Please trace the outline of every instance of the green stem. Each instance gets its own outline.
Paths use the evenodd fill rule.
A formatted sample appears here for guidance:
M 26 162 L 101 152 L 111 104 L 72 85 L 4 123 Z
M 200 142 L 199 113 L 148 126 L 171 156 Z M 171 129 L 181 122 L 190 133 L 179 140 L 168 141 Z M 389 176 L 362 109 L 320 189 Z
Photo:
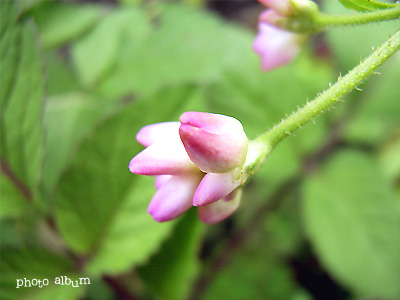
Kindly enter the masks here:
M 251 154 L 248 158 L 245 164 L 246 170 L 245 172 L 249 174 L 255 173 L 265 160 L 268 155 L 283 139 L 308 122 L 325 111 L 343 97 L 354 89 L 372 74 L 381 65 L 393 55 L 400 47 L 400 29 L 392 37 L 376 50 L 372 54 L 356 67 L 343 77 L 340 77 L 336 83 L 313 100 L 287 118 L 283 120 L 271 129 L 251 142 L 249 150 Z
M 320 13 L 313 17 L 313 25 L 316 30 L 322 30 L 328 27 L 342 26 L 353 25 L 357 25 L 376 22 L 391 20 L 400 19 L 400 5 L 395 6 L 397 7 L 386 9 L 378 10 L 370 12 L 360 13 L 353 15 L 336 16 L 328 15 Z

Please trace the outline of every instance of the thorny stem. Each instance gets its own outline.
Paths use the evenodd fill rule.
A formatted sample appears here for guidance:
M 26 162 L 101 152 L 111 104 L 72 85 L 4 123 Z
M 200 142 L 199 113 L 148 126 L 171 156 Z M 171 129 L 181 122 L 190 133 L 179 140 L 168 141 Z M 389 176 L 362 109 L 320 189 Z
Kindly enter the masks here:
M 250 147 L 255 154 L 246 163 L 245 173 L 249 175 L 257 172 L 271 151 L 286 137 L 292 134 L 294 131 L 324 112 L 343 97 L 354 89 L 372 74 L 374 73 L 376 69 L 391 57 L 395 53 L 400 49 L 400 29 L 393 36 L 356 67 L 343 77 L 340 77 L 336 83 L 313 100 L 285 119 L 271 129 L 254 140 L 250 142 Z

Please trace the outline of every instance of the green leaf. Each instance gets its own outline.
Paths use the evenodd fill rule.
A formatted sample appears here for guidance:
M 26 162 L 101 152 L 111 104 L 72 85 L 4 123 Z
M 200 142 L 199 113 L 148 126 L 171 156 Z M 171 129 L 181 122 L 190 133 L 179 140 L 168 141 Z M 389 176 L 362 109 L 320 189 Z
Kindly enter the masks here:
M 345 129 L 344 135 L 346 140 L 350 142 L 356 142 L 371 145 L 375 145 L 380 144 L 391 138 L 400 127 L 400 89 L 397 88 L 397 81 L 400 76 L 400 54 L 396 54 L 388 63 L 382 66 L 379 70 L 381 74 L 371 79 L 370 85 L 365 86 L 361 95 L 361 102 L 352 117 L 349 121 Z
M 4 32 L 1 36 L 0 47 L 1 71 L 1 87 L 0 100 L 2 109 L 0 114 L 1 130 L 1 152 L 2 168 L 7 176 L 14 178 L 13 182 L 18 182 L 18 186 L 30 191 L 30 198 L 36 194 L 41 172 L 43 157 L 43 146 L 44 136 L 42 123 L 43 105 L 43 71 L 39 48 L 35 39 L 35 31 L 33 23 L 28 20 L 21 23 L 16 23 L 11 19 L 4 26 Z M 1 6 L 11 15 L 16 12 L 15 3 L 11 4 L 7 2 Z
M 69 300 L 80 299 L 85 291 L 85 286 L 80 286 L 77 289 L 67 285 L 58 285 L 54 284 L 55 278 L 59 276 L 68 276 L 71 280 L 78 278 L 73 269 L 73 264 L 64 257 L 59 256 L 45 250 L 31 247 L 23 249 L 2 249 L 0 253 L 0 263 L 2 274 L 0 281 L 2 299 L 11 299 L 20 300 L 27 299 L 48 300 L 46 299 Z M 17 282 L 25 284 L 24 278 L 32 283 L 32 279 L 48 279 L 50 285 L 40 288 L 39 286 L 23 287 L 16 288 Z M 17 279 L 22 279 L 22 281 L 17 281 Z
M 19 3 L 21 7 L 21 16 L 24 17 L 28 14 L 30 14 L 34 8 L 35 9 L 38 5 L 39 6 L 46 0 L 17 0 Z M 54 1 L 52 0 L 48 0 L 48 2 Z
M 7 1 L 1 1 L 0 4 L 0 31 L 1 37 L 3 37 L 5 30 L 6 30 L 14 26 L 18 16 L 20 9 L 19 11 L 19 6 L 14 2 L 10 0 L 5 0 Z M 3 64 L 3 59 L 2 62 Z M 4 75 L 3 73 L 2 76 Z
M 159 9 L 158 23 L 146 39 L 138 43 L 131 32 L 135 33 L 137 24 L 127 28 L 127 34 L 118 56 L 118 60 L 115 68 L 105 80 L 100 84 L 99 89 L 103 94 L 109 97 L 120 97 L 131 93 L 147 95 L 165 86 L 192 83 L 208 83 L 219 79 L 222 75 L 222 70 L 233 68 L 239 69 L 246 64 L 248 57 L 256 58 L 250 47 L 253 38 L 253 34 L 228 24 L 224 24 L 217 18 L 194 7 L 169 3 L 164 3 Z
M 17 248 L 23 245 L 24 241 L 23 237 L 19 230 L 20 228 L 19 224 L 15 224 L 17 223 L 15 219 L 10 219 L 6 220 L 0 220 L 0 244 L 2 248 L 10 247 L 15 248 Z
M 393 185 L 396 185 L 396 181 L 398 182 L 400 178 L 400 135 L 396 136 L 383 146 L 379 154 L 379 160 L 381 164 L 383 170 L 386 176 L 392 181 Z
M 133 47 L 138 47 L 147 35 L 149 30 L 147 17 L 144 12 L 134 7 L 129 8 L 114 10 L 107 16 L 88 34 L 74 44 L 72 50 L 72 59 L 77 72 L 82 82 L 85 86 L 92 87 L 101 79 L 107 75 L 115 65 L 119 56 L 119 50 L 122 44 L 127 44 L 124 40 L 128 34 L 134 42 Z
M 24 211 L 26 211 L 28 207 L 25 197 L 21 192 L 9 178 L 2 173 L 0 174 L 1 196 L 1 201 L 0 220 L 10 217 L 14 217 L 22 215 Z
M 198 256 L 200 243 L 205 226 L 198 220 L 196 209 L 191 209 L 176 225 L 174 231 L 171 236 L 162 246 L 159 252 L 151 258 L 147 264 L 138 268 L 138 274 L 143 279 L 147 286 L 155 292 L 159 299 L 174 300 L 186 299 L 194 279 L 199 270 Z
M 400 206 L 381 171 L 374 160 L 368 155 L 353 151 L 342 151 L 329 160 L 318 172 L 307 178 L 304 184 L 304 221 L 310 240 L 322 262 L 330 273 L 346 286 L 361 296 L 373 296 L 395 298 L 400 297 L 400 263 L 399 259 L 400 247 Z
M 61 95 L 48 98 L 45 114 L 45 124 L 47 128 L 46 146 L 47 152 L 44 164 L 43 173 L 43 184 L 44 188 L 47 193 L 53 193 L 55 189 L 62 172 L 71 161 L 79 145 L 89 134 L 94 128 L 97 120 L 105 114 L 106 109 L 109 105 L 100 99 L 95 99 L 88 95 L 77 92 Z
M 101 15 L 101 6 L 86 4 L 64 3 L 54 2 L 56 3 L 45 3 L 48 5 L 43 5 L 34 11 L 35 20 L 37 23 L 43 44 L 44 48 L 49 48 L 59 46 L 71 41 L 77 38 L 92 28 L 99 19 Z
M 295 285 L 289 266 L 278 257 L 272 254 L 270 249 L 264 232 L 258 232 L 256 237 L 241 247 L 235 254 L 231 261 L 225 268 L 221 270 L 210 284 L 204 295 L 201 299 L 207 300 L 228 299 L 232 300 L 251 299 L 285 300 L 292 299 L 305 299 L 309 300 L 312 298 Z
M 72 69 L 71 64 L 65 59 L 60 51 L 48 51 L 45 53 L 46 69 L 48 75 L 46 89 L 48 96 L 64 94 L 68 93 L 75 92 L 81 89 L 81 86 L 78 81 L 77 77 L 74 73 Z
M 372 0 L 339 0 L 342 4 L 344 6 L 350 9 L 363 12 L 367 11 L 371 11 L 379 9 L 383 9 L 395 7 L 395 4 L 385 3 L 380 2 Z
M 95 130 L 94 134 L 83 143 L 69 169 L 62 175 L 58 189 L 57 206 L 57 220 L 58 226 L 63 236 L 72 249 L 80 253 L 92 254 L 92 258 L 87 267 L 89 271 L 93 273 L 122 271 L 134 264 L 142 262 L 152 253 L 171 230 L 171 222 L 160 224 L 153 220 L 146 209 L 151 198 L 155 191 L 152 178 L 134 175 L 129 172 L 128 168 L 129 160 L 143 148 L 135 140 L 135 135 L 142 126 L 163 121 L 177 120 L 181 112 L 201 102 L 200 95 L 197 89 L 180 87 L 165 90 L 151 98 L 139 100 L 131 104 L 105 122 Z

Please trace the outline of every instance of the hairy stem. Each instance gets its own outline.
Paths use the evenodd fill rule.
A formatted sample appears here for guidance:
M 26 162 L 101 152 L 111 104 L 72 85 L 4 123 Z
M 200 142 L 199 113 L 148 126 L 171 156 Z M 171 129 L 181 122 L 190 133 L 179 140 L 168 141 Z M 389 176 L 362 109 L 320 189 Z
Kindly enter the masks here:
M 327 29 L 326 27 L 344 26 L 353 25 L 358 25 L 377 22 L 399 19 L 400 17 L 400 5 L 395 6 L 397 7 L 386 9 L 373 11 L 371 12 L 360 13 L 351 15 L 337 16 L 328 15 L 320 13 L 313 18 L 313 24 L 317 30 Z
M 400 30 L 375 51 L 367 58 L 345 76 L 339 78 L 337 82 L 328 89 L 287 118 L 283 120 L 271 129 L 251 142 L 252 147 L 259 155 L 253 155 L 253 159 L 247 162 L 246 173 L 255 173 L 265 160 L 267 156 L 283 139 L 308 122 L 325 111 L 343 97 L 354 89 L 372 74 L 374 73 L 376 69 L 391 57 L 395 53 L 400 49 Z

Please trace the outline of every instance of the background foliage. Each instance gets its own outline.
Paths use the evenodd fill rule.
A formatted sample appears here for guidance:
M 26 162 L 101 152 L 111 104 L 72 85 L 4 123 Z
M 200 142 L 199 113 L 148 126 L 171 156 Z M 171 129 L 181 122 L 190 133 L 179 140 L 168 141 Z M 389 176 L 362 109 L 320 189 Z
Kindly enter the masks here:
M 198 1 L 165 2 L 149 1 L 123 1 L 109 4 L 69 3 L 37 1 L 2 1 L 0 21 L 1 97 L 1 297 L 5 299 L 270 299 L 358 299 L 365 297 L 400 298 L 400 91 L 396 85 L 400 76 L 400 55 L 396 55 L 380 70 L 382 75 L 376 76 L 346 98 L 345 103 L 306 126 L 278 146 L 261 170 L 246 186 L 241 207 L 235 215 L 221 224 L 206 226 L 198 221 L 194 208 L 176 221 L 158 224 L 148 215 L 146 209 L 154 190 L 152 179 L 131 174 L 128 170 L 129 160 L 143 148 L 134 139 L 141 126 L 157 122 L 176 120 L 183 111 L 194 110 L 214 112 L 234 116 L 242 122 L 249 138 L 255 138 L 324 89 L 341 74 L 346 73 L 399 26 L 398 22 L 334 30 L 310 39 L 297 60 L 289 65 L 268 73 L 261 73 L 258 59 L 251 49 L 255 30 L 217 15 L 221 4 Z M 48 278 L 51 283 L 58 275 L 75 279 L 88 276 L 92 284 L 75 288 L 57 285 L 16 289 L 16 279 Z M 256 20 L 262 7 L 256 3 L 231 2 L 225 5 Z M 325 1 L 319 4 L 329 13 L 351 13 L 336 1 Z

